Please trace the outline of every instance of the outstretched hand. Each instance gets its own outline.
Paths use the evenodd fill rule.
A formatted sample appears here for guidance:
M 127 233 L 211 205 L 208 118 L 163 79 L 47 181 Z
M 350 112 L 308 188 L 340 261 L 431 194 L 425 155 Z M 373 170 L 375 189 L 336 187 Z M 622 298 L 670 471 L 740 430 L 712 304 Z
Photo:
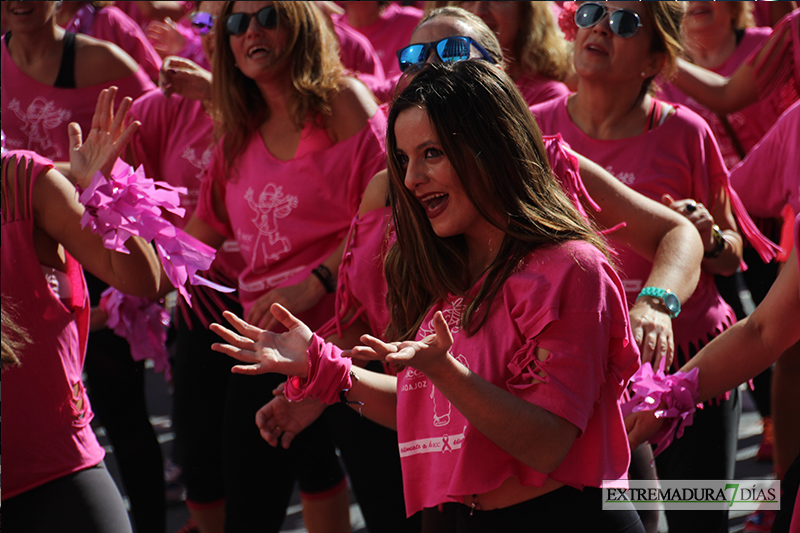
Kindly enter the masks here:
M 274 399 L 262 407 L 256 414 L 256 423 L 264 440 L 275 448 L 280 444 L 284 449 L 288 449 L 293 439 L 302 431 L 310 425 L 323 413 L 325 406 L 319 400 L 311 399 L 290 402 L 283 394 L 284 383 L 273 391 Z
M 407 341 L 391 343 L 386 343 L 377 338 L 365 334 L 360 339 L 366 346 L 356 346 L 349 353 L 354 358 L 385 361 L 391 364 L 410 366 L 426 374 L 445 361 L 449 350 L 453 343 L 453 338 L 449 328 L 441 312 L 437 312 L 432 321 L 435 333 L 419 341 Z
M 231 372 L 250 375 L 256 375 L 270 372 L 302 377 L 308 377 L 308 358 L 307 351 L 312 341 L 312 332 L 307 326 L 279 304 L 273 304 L 270 311 L 289 331 L 278 334 L 261 329 L 246 322 L 229 311 L 223 312 L 223 316 L 234 328 L 236 332 L 214 322 L 209 328 L 225 340 L 227 344 L 215 343 L 211 345 L 212 350 L 228 355 L 247 364 L 234 366 Z
M 132 103 L 131 98 L 127 97 L 123 99 L 116 113 L 114 111 L 114 103 L 117 87 L 102 90 L 98 98 L 89 134 L 83 143 L 80 125 L 74 122 L 69 124 L 68 129 L 70 148 L 70 178 L 84 188 L 88 187 L 97 171 L 101 171 L 108 178 L 115 162 L 140 125 L 139 121 L 134 121 L 126 127 L 125 120 Z

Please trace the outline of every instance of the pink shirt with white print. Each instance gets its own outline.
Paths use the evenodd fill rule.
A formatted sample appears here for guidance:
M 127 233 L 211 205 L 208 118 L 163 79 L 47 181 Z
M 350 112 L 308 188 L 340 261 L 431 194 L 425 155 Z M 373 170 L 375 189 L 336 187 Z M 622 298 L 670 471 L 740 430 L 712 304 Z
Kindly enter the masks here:
M 692 111 L 680 106 L 676 106 L 676 112 L 661 125 L 644 134 L 620 140 L 598 140 L 585 135 L 572 121 L 567 111 L 567 97 L 544 103 L 531 108 L 543 133 L 560 133 L 574 150 L 602 166 L 623 183 L 640 193 L 660 203 L 662 195 L 667 193 L 676 199 L 691 198 L 708 206 L 713 206 L 719 194 L 728 184 L 728 175 L 714 137 L 705 121 Z M 672 321 L 676 347 L 680 347 L 685 357 L 727 328 L 735 321 L 735 314 L 718 293 L 711 274 L 703 272 L 693 295 L 682 306 L 680 315 Z M 621 244 L 617 249 L 620 271 L 629 305 L 633 305 L 652 269 L 652 263 Z M 748 215 L 739 209 L 737 219 Z M 679 367 L 686 361 L 675 362 Z
M 435 312 L 441 310 L 453 334 L 452 356 L 471 370 L 493 384 L 574 424 L 581 431 L 561 464 L 548 475 L 536 471 L 510 456 L 475 428 L 422 373 L 409 367 L 398 374 L 398 433 L 407 515 L 449 501 L 461 501 L 465 495 L 480 494 L 495 489 L 511 476 L 525 486 L 542 486 L 548 477 L 574 487 L 599 487 L 603 479 L 626 479 L 630 455 L 618 400 L 630 376 L 638 369 L 639 352 L 633 343 L 621 281 L 600 251 L 588 243 L 575 241 L 559 245 L 544 246 L 528 255 L 500 289 L 491 306 L 487 321 L 473 336 L 466 336 L 460 325 L 465 298 L 452 296 L 434 305 L 422 323 L 417 340 L 433 332 L 431 322 Z M 534 354 L 538 347 L 551 352 L 543 363 Z M 545 377 L 535 378 L 540 370 Z
M 770 128 L 781 114 L 784 109 L 773 100 L 768 99 L 760 101 L 741 110 L 724 115 L 745 153 L 748 153 Z M 696 112 L 707 121 L 718 142 L 726 166 L 730 169 L 741 159 L 719 116 L 687 96 L 673 85 L 667 83 L 657 96 L 663 100 L 683 105 Z M 731 76 L 746 59 L 765 42 L 772 32 L 772 28 L 748 28 L 731 57 L 721 65 L 711 70 L 725 77 Z
M 38 178 L 53 167 L 52 162 L 30 151 L 13 151 L 2 154 L 3 163 L 27 161 L 33 178 L 27 183 L 18 183 L 13 171 L 3 178 L 2 238 L 1 243 L 2 275 L 0 283 L 4 308 L 11 305 L 17 321 L 31 341 L 20 353 L 21 365 L 2 372 L 3 401 L 1 447 L 5 459 L 2 475 L 2 499 L 7 499 L 61 477 L 100 463 L 105 455 L 90 424 L 93 413 L 81 378 L 89 329 L 89 299 L 81 265 L 66 253 L 66 272 L 52 277 L 57 283 L 47 279 L 53 269 L 44 275 L 34 244 L 33 190 Z M 28 186 L 27 191 L 6 197 L 6 191 Z M 14 202 L 17 206 L 11 210 L 6 202 Z
M 137 120 L 142 123 L 130 143 L 135 162 L 144 166 L 147 177 L 187 189 L 187 194 L 181 196 L 180 205 L 187 210 L 183 218 L 168 212 L 163 212 L 163 216 L 178 228 L 184 228 L 197 207 L 201 186 L 216 145 L 213 138 L 213 122 L 200 101 L 187 99 L 175 94 L 168 98 L 157 88 L 143 95 L 134 102 L 129 113 L 129 121 Z M 235 287 L 238 276 L 244 267 L 244 263 L 235 240 L 227 240 L 217 252 L 211 269 L 200 275 L 213 281 L 229 287 Z M 191 308 L 206 323 L 213 321 L 199 307 L 210 307 L 215 320 L 222 319 L 218 312 L 206 303 L 216 302 L 220 306 L 219 294 L 213 290 L 202 286 L 188 285 L 187 289 L 191 295 L 201 291 L 205 296 L 191 300 L 200 303 Z
M 127 77 L 103 84 L 82 88 L 57 88 L 40 83 L 21 72 L 9 55 L 5 38 L 3 38 L 0 55 L 0 75 L 3 84 L 0 93 L 0 106 L 2 110 L 2 127 L 6 137 L 6 148 L 30 150 L 55 161 L 65 161 L 69 159 L 69 144 L 67 124 L 78 121 L 85 137 L 89 132 L 98 97 L 102 90 L 113 85 L 118 87 L 116 103 L 126 96 L 136 99 L 155 86 L 142 68 Z
M 789 204 L 795 213 L 800 213 L 800 101 L 792 106 L 781 116 L 773 127 L 742 162 L 731 170 L 730 176 L 731 184 L 737 192 L 748 210 L 755 216 L 770 217 L 780 216 L 785 205 Z
M 246 265 L 239 277 L 239 294 L 246 313 L 258 297 L 275 288 L 296 284 L 303 280 L 337 248 L 346 235 L 354 214 L 358 210 L 363 193 L 371 177 L 385 167 L 384 139 L 387 122 L 383 113 L 377 111 L 360 133 L 331 146 L 323 129 L 312 128 L 310 121 L 303 133 L 304 138 L 294 159 L 282 162 L 270 154 L 257 132 L 250 136 L 244 152 L 237 158 L 230 175 L 225 171 L 225 158 L 218 147 L 209 172 L 210 179 L 204 180 L 196 215 L 220 233 L 237 240 Z M 299 317 L 315 330 L 333 316 L 334 295 L 327 295 L 315 308 Z M 229 219 L 227 224 L 214 215 L 212 195 L 214 181 L 218 182 Z

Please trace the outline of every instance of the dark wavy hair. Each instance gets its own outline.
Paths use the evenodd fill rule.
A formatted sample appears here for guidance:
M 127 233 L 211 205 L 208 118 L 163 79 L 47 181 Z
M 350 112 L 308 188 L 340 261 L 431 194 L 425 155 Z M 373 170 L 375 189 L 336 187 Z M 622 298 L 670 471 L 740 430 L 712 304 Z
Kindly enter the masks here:
M 394 128 L 398 115 L 415 106 L 425 110 L 464 191 L 482 217 L 505 233 L 501 247 L 476 294 L 468 303 L 462 318 L 462 328 L 469 334 L 476 332 L 487 319 L 492 300 L 502 285 L 530 252 L 541 247 L 573 240 L 585 240 L 607 254 L 604 242 L 567 197 L 551 170 L 539 128 L 513 81 L 500 69 L 484 61 L 469 60 L 445 64 L 425 64 L 394 101 L 389 115 L 387 141 L 388 170 L 390 179 L 389 197 L 392 206 L 397 240 L 387 254 L 385 266 L 391 322 L 387 338 L 402 340 L 414 337 L 424 317 L 434 303 L 450 294 L 465 295 L 474 281 L 470 278 L 466 245 L 463 235 L 441 238 L 435 234 L 422 206 L 411 191 L 404 186 L 405 172 L 398 159 Z

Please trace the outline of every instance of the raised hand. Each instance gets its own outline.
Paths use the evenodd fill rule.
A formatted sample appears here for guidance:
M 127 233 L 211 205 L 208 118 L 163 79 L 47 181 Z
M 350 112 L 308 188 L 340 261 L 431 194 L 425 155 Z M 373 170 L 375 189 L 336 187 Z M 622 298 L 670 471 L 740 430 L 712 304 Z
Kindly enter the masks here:
M 115 86 L 102 90 L 98 98 L 90 132 L 83 143 L 81 127 L 76 123 L 70 123 L 68 127 L 70 146 L 70 178 L 79 185 L 86 188 L 98 170 L 108 177 L 115 162 L 140 125 L 139 121 L 134 121 L 126 127 L 125 121 L 132 102 L 131 98 L 127 97 L 123 99 L 116 114 L 113 107 L 117 90 Z
M 208 102 L 211 98 L 211 73 L 189 59 L 173 56 L 165 58 L 159 73 L 159 86 L 165 96 L 169 98 L 173 93 L 188 99 Z
M 289 331 L 279 334 L 263 330 L 244 321 L 229 311 L 225 311 L 223 315 L 234 328 L 236 333 L 217 323 L 211 324 L 210 329 L 222 337 L 227 344 L 216 343 L 212 344 L 212 350 L 228 355 L 247 364 L 234 366 L 231 372 L 250 375 L 256 375 L 270 372 L 302 377 L 308 377 L 308 359 L 307 350 L 311 344 L 312 332 L 307 326 L 278 304 L 273 304 L 270 311 Z
M 280 444 L 284 449 L 288 449 L 293 439 L 303 430 L 313 423 L 323 412 L 325 407 L 319 400 L 311 399 L 291 402 L 286 399 L 283 393 L 283 383 L 273 391 L 274 399 L 262 407 L 256 414 L 256 423 L 264 440 L 275 448 Z
M 441 312 L 434 314 L 433 323 L 435 333 L 419 341 L 405 341 L 397 343 L 387 343 L 369 335 L 362 335 L 361 340 L 366 346 L 356 346 L 350 351 L 350 355 L 355 358 L 384 360 L 388 363 L 409 366 L 426 373 L 446 360 L 447 354 L 453 343 L 453 338 L 448 326 Z

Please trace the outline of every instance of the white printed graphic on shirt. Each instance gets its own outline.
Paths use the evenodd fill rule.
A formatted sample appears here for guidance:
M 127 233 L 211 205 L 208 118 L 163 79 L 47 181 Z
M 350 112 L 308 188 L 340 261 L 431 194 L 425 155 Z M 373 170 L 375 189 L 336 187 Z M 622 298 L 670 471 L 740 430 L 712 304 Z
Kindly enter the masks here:
M 433 425 L 436 427 L 444 427 L 451 423 L 451 414 L 452 406 L 449 400 L 431 384 L 429 396 L 433 404 Z M 458 298 L 451 303 L 452 307 L 442 309 L 442 313 L 447 324 L 453 334 L 457 333 L 461 329 L 460 324 L 463 311 L 464 298 Z M 420 326 L 420 332 L 425 336 L 431 335 L 435 333 L 432 320 L 427 323 Z M 407 378 L 416 378 L 420 377 L 426 379 L 422 373 L 415 369 L 409 368 L 406 374 Z M 454 358 L 469 369 L 469 364 L 467 358 L 463 355 L 458 355 Z M 423 451 L 418 451 L 414 453 L 426 453 Z M 428 451 L 439 451 L 434 449 Z
M 434 437 L 426 438 L 400 443 L 399 448 L 400 456 L 405 457 L 422 453 L 446 452 L 450 452 L 461 448 L 464 440 L 466 425 L 460 433 L 452 435 L 445 434 L 440 437 Z
M 60 127 L 70 119 L 71 113 L 68 109 L 56 108 L 54 101 L 49 101 L 40 96 L 35 98 L 23 113 L 19 101 L 15 98 L 10 101 L 8 108 L 16 114 L 19 119 L 26 124 L 21 129 L 29 139 L 27 149 L 53 159 L 61 159 L 64 155 L 60 147 L 54 144 L 48 131 Z
M 198 171 L 194 178 L 201 180 L 204 173 L 210 163 L 213 156 L 214 145 L 213 143 L 207 147 L 200 158 L 197 158 L 194 147 L 187 147 L 183 152 L 181 156 L 182 158 L 187 160 L 191 165 L 198 169 Z
M 604 169 L 616 177 L 622 183 L 629 186 L 633 184 L 637 180 L 634 174 L 630 172 L 620 172 L 618 173 L 614 171 L 612 166 L 608 166 Z
M 282 188 L 270 182 L 264 188 L 258 197 L 257 203 L 253 198 L 254 191 L 249 187 L 245 194 L 244 198 L 256 215 L 252 221 L 258 230 L 258 234 L 254 247 L 251 262 L 251 268 L 253 272 L 263 271 L 267 270 L 270 263 L 277 260 L 292 249 L 290 241 L 279 233 L 278 220 L 287 217 L 298 204 L 298 198 L 293 195 L 287 195 L 283 193 Z

